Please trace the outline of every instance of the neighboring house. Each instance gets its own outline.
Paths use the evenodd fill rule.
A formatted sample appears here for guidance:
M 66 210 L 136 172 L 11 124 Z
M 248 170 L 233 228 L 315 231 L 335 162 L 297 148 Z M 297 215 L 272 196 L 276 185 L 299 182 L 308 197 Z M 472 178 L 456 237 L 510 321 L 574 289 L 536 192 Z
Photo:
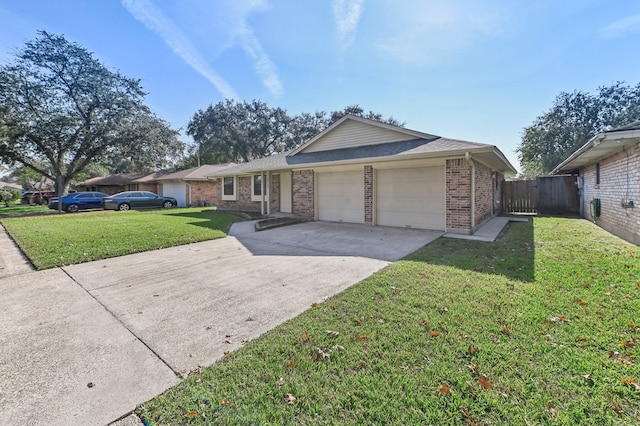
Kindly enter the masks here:
M 205 165 L 171 173 L 153 175 L 143 178 L 148 181 L 152 181 L 161 185 L 162 195 L 172 197 L 176 199 L 179 207 L 190 206 L 206 206 L 218 203 L 218 181 L 206 179 L 208 176 L 221 171 L 236 164 L 232 163 L 226 163 L 215 165 Z
M 627 125 L 599 133 L 554 169 L 551 173 L 555 175 L 566 174 L 576 175 L 581 198 L 581 215 L 593 221 L 606 230 L 640 246 L 640 120 Z
M 223 170 L 209 177 L 221 178 L 219 208 L 259 211 L 268 214 L 275 212 L 290 213 L 307 219 L 426 229 L 463 233 L 470 233 L 486 220 L 501 212 L 501 191 L 504 174 L 515 174 L 516 171 L 499 149 L 491 145 L 449 139 L 350 115 L 347 115 L 298 148 L 288 152 L 263 158 Z
M 112 195 L 124 191 L 134 190 L 147 191 L 158 193 L 159 187 L 157 183 L 149 181 L 157 174 L 141 173 L 130 173 L 126 174 L 120 174 L 103 177 L 99 177 L 91 178 L 79 184 L 78 187 L 85 191 L 97 191 L 106 193 Z

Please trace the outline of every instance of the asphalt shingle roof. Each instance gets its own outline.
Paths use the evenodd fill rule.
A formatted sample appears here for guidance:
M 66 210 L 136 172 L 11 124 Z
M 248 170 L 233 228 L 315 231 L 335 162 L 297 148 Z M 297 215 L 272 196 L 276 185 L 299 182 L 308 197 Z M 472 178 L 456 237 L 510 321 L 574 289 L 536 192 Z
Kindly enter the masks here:
M 464 141 L 439 137 L 428 139 L 415 139 L 404 141 L 354 147 L 348 148 L 289 155 L 292 151 L 266 157 L 225 169 L 211 175 L 234 175 L 265 170 L 285 169 L 306 164 L 313 164 L 363 159 L 373 159 L 383 157 L 389 158 L 423 154 L 426 156 L 458 151 L 482 148 L 492 148 L 492 145 Z

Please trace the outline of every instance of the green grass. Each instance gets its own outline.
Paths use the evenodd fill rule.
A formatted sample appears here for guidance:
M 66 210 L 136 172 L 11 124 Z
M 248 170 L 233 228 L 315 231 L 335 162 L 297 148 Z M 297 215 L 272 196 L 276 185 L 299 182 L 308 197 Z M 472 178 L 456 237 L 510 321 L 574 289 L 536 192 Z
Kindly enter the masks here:
M 503 238 L 494 244 L 442 238 L 271 331 L 139 408 L 136 412 L 150 425 L 345 425 L 421 424 L 628 425 L 640 422 L 640 372 L 640 247 L 630 245 L 582 219 L 536 218 L 531 223 L 515 223 Z
M 57 213 L 57 211 L 49 209 L 46 205 L 25 205 L 17 203 L 10 204 L 10 205 L 6 207 L 4 203 L 0 203 L 0 218 L 13 217 L 25 216 L 32 215 L 37 215 L 50 214 Z
M 232 223 L 241 219 L 231 215 L 206 213 L 201 208 L 116 212 L 112 211 L 12 218 L 5 218 L 1 222 L 37 269 L 43 269 L 95 260 L 224 237 Z

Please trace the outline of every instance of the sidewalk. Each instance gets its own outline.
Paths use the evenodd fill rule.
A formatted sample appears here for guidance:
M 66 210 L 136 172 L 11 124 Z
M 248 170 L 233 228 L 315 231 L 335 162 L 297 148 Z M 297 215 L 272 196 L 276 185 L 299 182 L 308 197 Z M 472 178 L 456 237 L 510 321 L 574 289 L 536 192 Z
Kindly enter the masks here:
M 28 259 L 23 255 L 21 251 L 7 233 L 4 227 L 0 223 L 0 279 L 6 277 L 23 274 L 34 271 L 34 269 Z

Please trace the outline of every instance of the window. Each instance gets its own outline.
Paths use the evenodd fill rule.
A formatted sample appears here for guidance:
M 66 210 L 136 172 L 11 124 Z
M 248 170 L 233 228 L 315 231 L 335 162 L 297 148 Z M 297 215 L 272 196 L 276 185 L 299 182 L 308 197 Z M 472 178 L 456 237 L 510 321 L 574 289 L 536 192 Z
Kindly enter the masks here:
M 236 177 L 224 177 L 222 184 L 223 184 L 222 197 L 223 200 L 236 200 Z
M 261 175 L 253 175 L 252 178 L 252 201 L 262 201 L 263 181 L 263 176 Z M 268 192 L 266 188 L 264 188 L 266 192 L 267 195 L 269 193 Z
M 131 183 L 133 184 L 128 184 L 128 191 L 137 191 L 139 188 L 137 183 Z
M 595 184 L 598 185 L 600 185 L 600 163 L 596 163 L 596 180 Z

